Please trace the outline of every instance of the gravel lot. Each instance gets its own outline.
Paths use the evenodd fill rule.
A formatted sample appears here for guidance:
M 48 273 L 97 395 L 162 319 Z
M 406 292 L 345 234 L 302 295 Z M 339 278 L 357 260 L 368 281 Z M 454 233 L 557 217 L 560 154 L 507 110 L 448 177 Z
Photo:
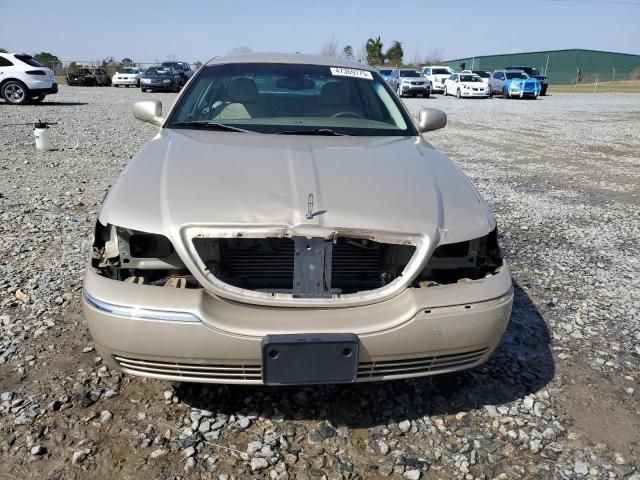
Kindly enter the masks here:
M 30 127 L 0 127 L 0 479 L 134 478 L 139 479 L 203 478 L 339 479 L 420 478 L 640 478 L 640 451 L 640 94 L 557 94 L 536 100 L 458 100 L 454 98 L 405 99 L 413 112 L 424 106 L 442 108 L 449 114 L 450 126 L 427 136 L 468 174 L 497 214 L 503 243 L 513 267 L 516 297 L 510 325 L 497 352 L 485 366 L 459 374 L 391 383 L 303 388 L 228 387 L 170 383 L 127 377 L 107 369 L 94 349 L 80 310 L 81 279 L 95 218 L 105 192 L 137 149 L 154 135 L 155 128 L 132 119 L 131 102 L 149 97 L 172 101 L 173 94 L 142 94 L 136 89 L 61 87 L 61 92 L 40 106 L 12 107 L 0 102 L 0 123 L 26 122 L 39 118 L 60 123 L 52 129 L 53 152 L 36 154 Z

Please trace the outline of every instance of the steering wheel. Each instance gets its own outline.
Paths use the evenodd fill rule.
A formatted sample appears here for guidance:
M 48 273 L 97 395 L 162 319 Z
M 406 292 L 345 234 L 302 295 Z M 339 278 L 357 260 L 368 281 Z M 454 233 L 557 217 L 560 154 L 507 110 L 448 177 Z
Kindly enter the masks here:
M 355 112 L 349 111 L 341 111 L 343 112 L 338 112 L 332 115 L 331 114 L 331 118 L 346 117 L 360 118 L 364 118 L 362 115 Z

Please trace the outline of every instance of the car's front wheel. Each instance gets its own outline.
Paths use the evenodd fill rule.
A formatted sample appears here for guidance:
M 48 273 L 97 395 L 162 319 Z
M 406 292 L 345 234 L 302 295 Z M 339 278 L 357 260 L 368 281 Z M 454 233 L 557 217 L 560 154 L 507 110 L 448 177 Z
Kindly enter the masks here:
M 447 90 L 446 85 L 443 90 L 443 94 L 446 98 L 447 94 Z
M 424 98 L 429 98 L 430 96 L 430 91 L 426 91 L 423 95 Z
M 28 89 L 25 84 L 17 80 L 10 80 L 2 86 L 1 94 L 7 103 L 15 105 L 22 105 L 28 102 Z
M 402 90 L 399 84 L 397 88 L 397 93 L 398 97 L 402 98 L 403 94 L 402 95 Z
M 458 88 L 457 91 L 456 95 L 459 100 L 462 97 L 460 88 Z
M 503 91 L 503 96 L 505 99 L 509 99 L 510 97 L 509 93 L 508 92 L 507 88 L 504 88 Z

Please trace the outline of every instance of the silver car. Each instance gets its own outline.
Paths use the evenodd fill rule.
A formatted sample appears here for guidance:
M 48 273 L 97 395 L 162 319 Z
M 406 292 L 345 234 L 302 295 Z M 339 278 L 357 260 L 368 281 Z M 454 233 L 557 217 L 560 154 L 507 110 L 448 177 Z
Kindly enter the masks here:
M 431 81 L 420 72 L 413 69 L 394 69 L 389 77 L 387 81 L 393 90 L 394 89 L 399 97 L 407 95 L 414 97 L 421 95 L 427 98 L 430 96 L 432 89 Z
M 84 311 L 93 339 L 109 365 L 134 375 L 177 381 L 279 385 L 357 382 L 425 376 L 471 368 L 486 361 L 499 343 L 511 313 L 513 294 L 510 270 L 500 251 L 495 218 L 460 169 L 422 135 L 446 125 L 446 114 L 433 108 L 420 111 L 416 122 L 379 74 L 368 66 L 342 59 L 301 55 L 249 55 L 213 59 L 199 70 L 166 113 L 157 99 L 134 104 L 134 117 L 157 126 L 159 133 L 136 154 L 108 193 L 99 215 L 83 288 Z

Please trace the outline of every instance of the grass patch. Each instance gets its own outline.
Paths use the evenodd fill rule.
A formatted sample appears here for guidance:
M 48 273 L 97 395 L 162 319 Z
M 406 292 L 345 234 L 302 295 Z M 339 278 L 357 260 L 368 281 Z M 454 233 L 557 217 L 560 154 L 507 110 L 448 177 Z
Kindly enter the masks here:
M 626 81 L 604 82 L 599 82 L 596 87 L 596 83 L 583 83 L 567 85 L 549 85 L 549 93 L 559 92 L 572 93 L 603 93 L 607 92 L 626 93 L 640 93 L 640 80 L 624 80 Z

